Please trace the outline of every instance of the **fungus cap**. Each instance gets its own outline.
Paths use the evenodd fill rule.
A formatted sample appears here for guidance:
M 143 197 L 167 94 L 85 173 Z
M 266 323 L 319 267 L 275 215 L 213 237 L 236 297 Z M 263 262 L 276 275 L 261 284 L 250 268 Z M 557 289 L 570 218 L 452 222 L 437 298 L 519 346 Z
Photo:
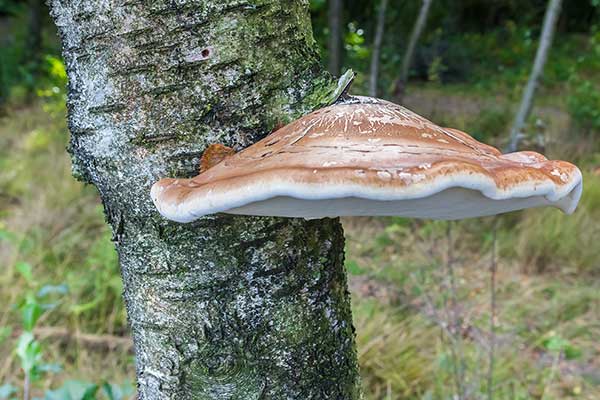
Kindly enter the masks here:
M 582 175 L 577 167 L 565 161 L 550 161 L 540 154 L 526 151 L 504 154 L 458 130 L 440 127 L 401 106 L 382 100 L 365 97 L 353 97 L 344 102 L 318 110 L 293 122 L 240 152 L 226 157 L 220 162 L 191 179 L 162 179 L 152 187 L 151 196 L 160 213 L 168 219 L 180 222 L 190 222 L 204 215 L 222 212 L 234 214 L 313 218 L 344 216 L 388 215 L 449 220 L 489 215 L 539 206 L 554 206 L 569 214 L 575 210 L 582 191 Z

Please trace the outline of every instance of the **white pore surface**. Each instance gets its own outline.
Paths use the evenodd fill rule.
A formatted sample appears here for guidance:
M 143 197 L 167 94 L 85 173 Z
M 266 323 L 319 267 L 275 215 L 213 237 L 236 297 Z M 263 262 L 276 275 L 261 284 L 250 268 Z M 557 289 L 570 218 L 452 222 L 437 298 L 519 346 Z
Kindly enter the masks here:
M 300 217 L 308 219 L 343 216 L 397 216 L 432 219 L 450 220 L 493 215 L 521 209 L 544 206 L 554 206 L 564 210 L 569 208 L 574 199 L 578 195 L 575 190 L 557 202 L 550 201 L 544 196 L 537 196 L 496 200 L 486 197 L 480 191 L 461 188 L 450 188 L 424 198 L 386 201 L 349 197 L 335 199 L 309 200 L 284 196 L 280 196 L 254 202 L 225 211 L 227 213 L 245 215 Z
M 497 214 L 521 209 L 544 206 L 553 206 L 569 214 L 575 210 L 582 192 L 582 175 L 577 169 L 565 184 L 557 185 L 550 179 L 539 181 L 526 181 L 505 189 L 499 189 L 494 180 L 483 174 L 457 174 L 438 177 L 431 182 L 423 181 L 400 187 L 348 184 L 315 184 L 291 183 L 284 175 L 271 177 L 264 181 L 249 179 L 247 184 L 219 191 L 208 190 L 203 196 L 191 195 L 172 201 L 160 201 L 166 188 L 159 183 L 152 187 L 151 196 L 160 213 L 167 218 L 179 222 L 190 222 L 204 215 L 222 212 L 233 214 L 313 218 L 344 216 L 378 216 L 391 215 L 408 217 L 451 220 Z M 178 186 L 177 179 L 172 185 Z

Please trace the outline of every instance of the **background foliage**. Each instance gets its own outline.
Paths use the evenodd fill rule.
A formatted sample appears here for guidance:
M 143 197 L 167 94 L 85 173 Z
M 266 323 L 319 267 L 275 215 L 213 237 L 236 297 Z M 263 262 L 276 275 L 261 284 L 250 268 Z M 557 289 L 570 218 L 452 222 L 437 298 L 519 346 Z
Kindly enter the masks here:
M 579 210 L 571 217 L 552 209 L 530 210 L 497 217 L 468 220 L 452 224 L 396 218 L 359 218 L 343 220 L 347 236 L 347 260 L 362 375 L 367 399 L 467 399 L 490 398 L 509 399 L 600 399 L 600 246 L 600 146 L 600 3 L 594 0 L 565 1 L 557 33 L 522 147 L 544 151 L 547 156 L 573 160 L 584 170 L 585 190 Z M 134 367 L 116 256 L 95 190 L 76 182 L 70 175 L 65 118 L 65 73 L 54 28 L 41 1 L 0 0 L 0 289 L 0 400 L 32 396 L 45 399 L 120 399 L 133 397 Z M 509 126 L 535 54 L 546 2 L 509 0 L 434 0 L 424 34 L 418 44 L 405 102 L 407 106 L 438 123 L 466 130 L 478 139 L 502 147 L 508 139 Z M 353 93 L 366 93 L 378 1 L 346 1 L 343 11 L 343 66 L 358 71 Z M 386 16 L 378 89 L 381 97 L 388 97 L 399 72 L 406 43 L 421 3 L 417 0 L 391 1 Z M 326 0 L 311 0 L 313 27 L 326 66 L 328 33 Z M 496 289 L 497 311 L 490 326 L 490 268 L 497 259 Z M 489 373 L 489 353 L 493 343 L 495 368 Z

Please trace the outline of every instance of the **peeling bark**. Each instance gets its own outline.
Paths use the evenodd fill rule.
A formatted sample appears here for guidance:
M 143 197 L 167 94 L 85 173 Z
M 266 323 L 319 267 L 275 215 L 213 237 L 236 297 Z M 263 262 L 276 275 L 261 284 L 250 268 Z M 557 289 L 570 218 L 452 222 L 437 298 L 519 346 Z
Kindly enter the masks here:
M 162 176 L 195 176 L 203 149 L 216 142 L 239 150 L 264 137 L 272 128 L 331 101 L 337 85 L 320 66 L 311 30 L 307 1 L 179 0 L 51 0 L 52 15 L 61 34 L 69 79 L 69 124 L 74 175 L 98 187 L 113 232 L 124 282 L 124 294 L 135 347 L 139 396 L 146 399 L 360 399 L 353 329 L 343 259 L 343 233 L 338 219 L 313 221 L 216 215 L 186 225 L 164 221 L 155 210 L 149 196 L 150 185 Z

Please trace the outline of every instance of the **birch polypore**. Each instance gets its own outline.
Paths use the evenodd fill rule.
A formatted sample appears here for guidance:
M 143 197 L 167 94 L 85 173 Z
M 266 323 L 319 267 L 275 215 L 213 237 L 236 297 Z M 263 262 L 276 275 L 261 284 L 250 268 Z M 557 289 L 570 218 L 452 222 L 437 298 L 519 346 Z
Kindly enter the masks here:
M 386 101 L 365 97 L 355 97 L 347 101 L 318 110 L 297 120 L 242 151 L 230 156 L 192 179 L 162 179 L 153 186 L 151 196 L 160 213 L 167 218 L 179 222 L 190 222 L 204 215 L 220 212 L 235 214 L 313 218 L 344 216 L 388 215 L 449 220 L 489 215 L 539 206 L 554 206 L 568 213 L 574 211 L 582 191 L 582 178 L 579 169 L 568 162 L 548 160 L 539 153 L 521 152 L 505 154 L 455 129 L 440 127 L 403 107 Z

